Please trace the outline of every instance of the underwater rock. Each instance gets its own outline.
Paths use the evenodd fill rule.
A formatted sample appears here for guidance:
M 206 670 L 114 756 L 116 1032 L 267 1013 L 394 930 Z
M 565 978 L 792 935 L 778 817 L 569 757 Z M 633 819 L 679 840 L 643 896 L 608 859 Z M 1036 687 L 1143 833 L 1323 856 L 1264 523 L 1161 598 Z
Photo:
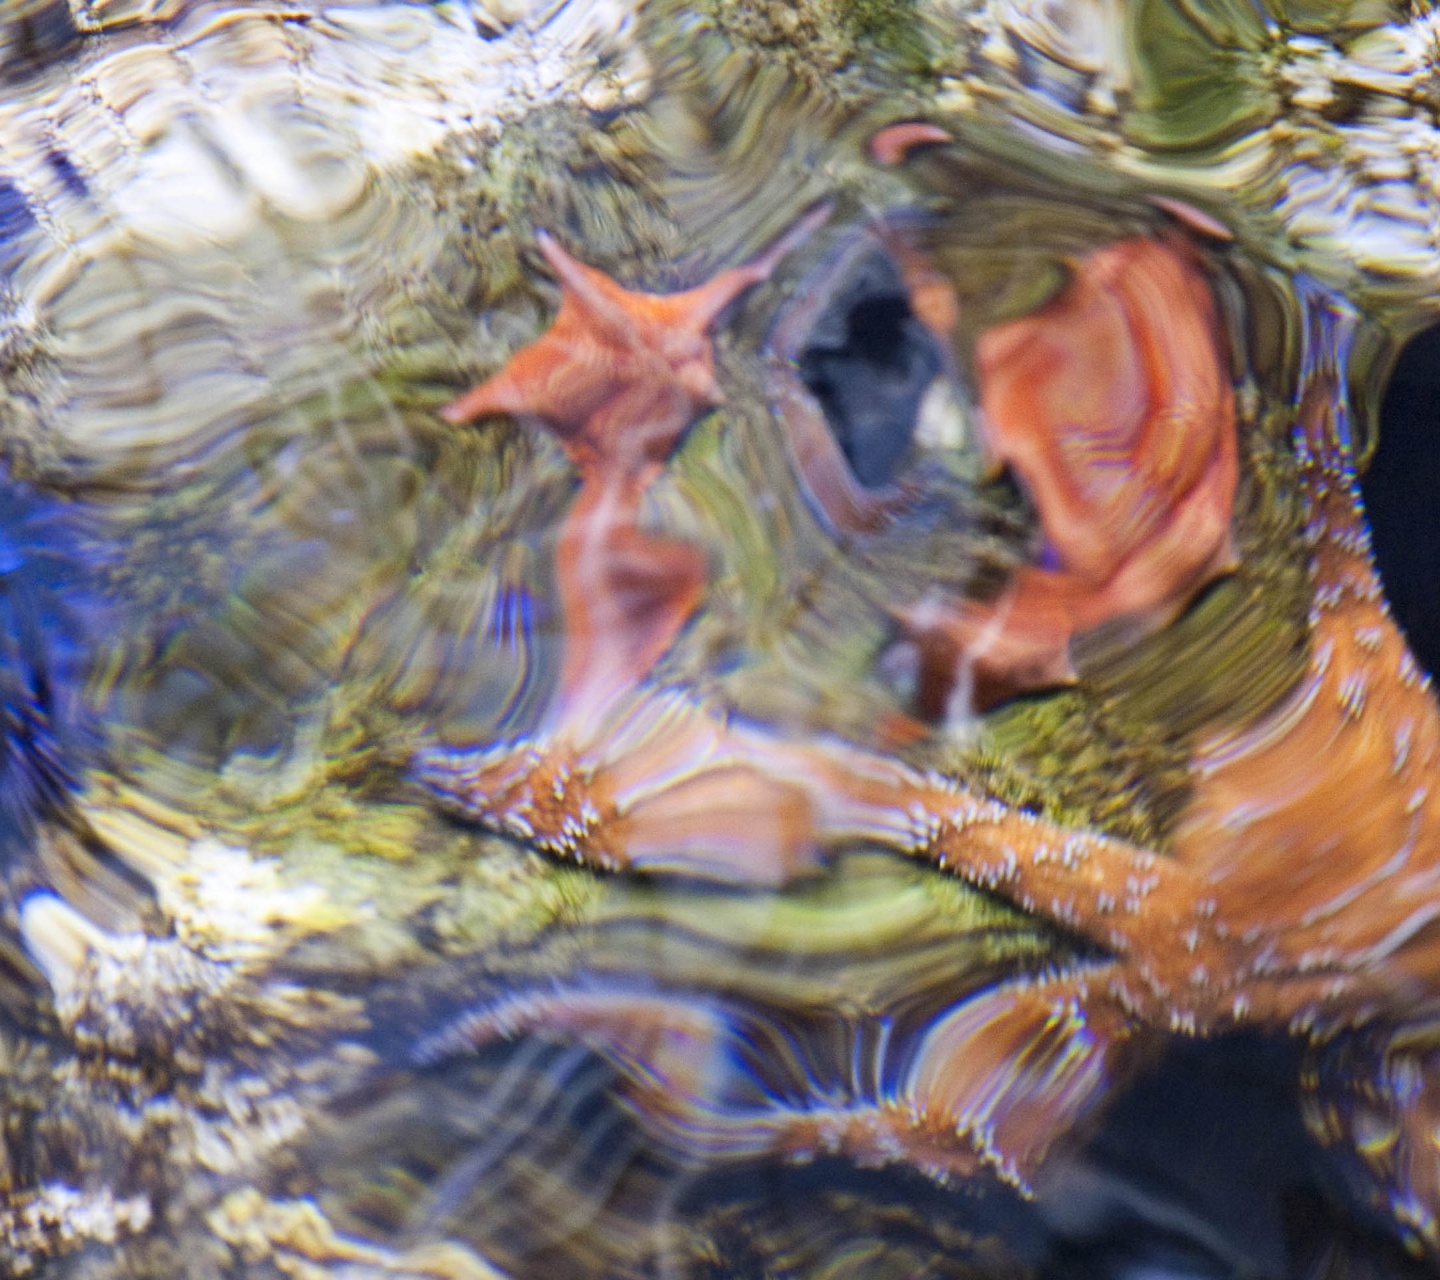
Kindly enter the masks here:
M 1390 361 L 1437 306 L 1435 17 L 1398 4 L 768 0 L 227 6 L 36 1 L 0 14 L 0 1166 L 0 1271 L 50 1277 L 953 1276 L 1425 1274 L 1440 1256 L 1434 1049 L 1440 724 L 1433 692 L 1386 608 L 1355 489 Z M 1188 1097 L 1232 1123 L 1218 1148 L 1185 1123 Z

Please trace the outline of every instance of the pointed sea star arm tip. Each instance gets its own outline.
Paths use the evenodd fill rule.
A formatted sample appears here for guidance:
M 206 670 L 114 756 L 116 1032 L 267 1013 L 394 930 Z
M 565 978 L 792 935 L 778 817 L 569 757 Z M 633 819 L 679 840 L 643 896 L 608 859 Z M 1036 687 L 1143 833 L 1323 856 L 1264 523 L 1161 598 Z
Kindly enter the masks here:
M 828 221 L 834 209 L 833 201 L 825 200 L 814 205 L 752 262 L 737 270 L 752 274 L 752 283 L 767 279 L 781 261 L 804 243 Z
M 695 332 L 705 332 L 724 309 L 749 287 L 767 280 L 781 261 L 801 245 L 827 221 L 833 212 L 833 202 L 821 201 L 810 209 L 791 227 L 758 256 L 747 263 L 719 274 L 706 283 L 675 297 L 676 302 Z
M 550 232 L 542 228 L 536 231 L 536 244 L 542 255 L 563 283 L 569 283 L 568 279 L 582 264 L 568 252 Z
M 881 129 L 869 140 L 868 149 L 873 160 L 885 167 L 894 167 L 906 159 L 913 150 L 923 145 L 942 145 L 954 142 L 954 136 L 940 126 L 924 121 L 903 121 Z
M 453 425 L 464 425 L 492 415 L 519 411 L 520 405 L 507 372 L 503 371 L 472 388 L 443 407 L 439 412 L 441 419 Z
M 439 412 L 441 419 L 453 425 L 464 425 L 483 415 L 476 407 L 482 400 L 479 394 L 487 388 L 482 384 L 445 405 Z
M 768 274 L 780 260 L 802 244 L 828 221 L 834 211 L 834 201 L 822 200 L 811 207 L 761 255 L 757 262 Z
M 541 228 L 536 234 L 537 245 L 562 287 L 566 299 L 583 313 L 592 328 L 620 346 L 634 345 L 637 340 L 636 327 L 623 299 L 633 296 L 619 286 L 605 273 L 581 261 L 568 252 L 551 233 Z

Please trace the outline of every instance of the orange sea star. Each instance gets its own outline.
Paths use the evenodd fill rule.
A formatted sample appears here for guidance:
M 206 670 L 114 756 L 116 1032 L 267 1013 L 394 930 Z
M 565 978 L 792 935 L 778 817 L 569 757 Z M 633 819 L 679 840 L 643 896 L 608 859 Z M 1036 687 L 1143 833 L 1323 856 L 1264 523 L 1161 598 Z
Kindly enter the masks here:
M 1231 560 L 1230 527 L 1237 472 L 1233 394 L 1221 351 L 1217 317 L 1206 283 L 1182 248 L 1142 237 L 1117 243 L 1075 262 L 1068 286 L 1036 313 L 995 327 L 980 336 L 976 352 L 983 430 L 990 454 L 1013 469 L 1039 510 L 1049 564 L 1020 569 L 995 605 L 956 604 L 915 611 L 906 619 L 925 649 L 927 702 L 938 705 L 957 665 L 969 669 L 983 704 L 1002 694 L 1073 679 L 1068 650 L 1072 636 L 1120 615 L 1164 623 Z

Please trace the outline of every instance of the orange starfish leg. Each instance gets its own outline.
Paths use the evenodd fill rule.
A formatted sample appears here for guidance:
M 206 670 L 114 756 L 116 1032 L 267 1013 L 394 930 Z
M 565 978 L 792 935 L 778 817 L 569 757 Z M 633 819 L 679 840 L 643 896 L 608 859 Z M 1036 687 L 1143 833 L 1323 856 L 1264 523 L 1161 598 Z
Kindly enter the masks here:
M 929 1133 L 928 1147 L 944 1134 L 964 1135 L 1000 1177 L 1028 1191 L 1044 1157 L 1054 1144 L 1073 1134 L 1135 1065 L 1135 1028 L 1113 1004 L 1089 1000 L 1091 989 L 1104 989 L 1108 965 L 1038 981 L 1016 980 L 980 993 L 941 1018 L 924 1036 L 899 1095 L 909 1124 L 898 1132 Z
M 761 1010 L 743 1012 L 711 999 L 615 984 L 574 985 L 513 996 L 469 1012 L 416 1050 L 417 1061 L 428 1065 L 500 1040 L 536 1035 L 581 1042 L 612 1065 L 630 1108 L 651 1137 L 689 1164 L 776 1155 L 799 1160 L 841 1153 L 866 1166 L 905 1162 L 942 1182 L 975 1175 L 984 1169 L 1027 1192 L 1045 1153 L 1090 1114 L 1139 1061 L 1134 1029 L 1112 1010 L 1089 1014 L 1082 1004 L 1091 984 L 1104 984 L 1104 967 L 1039 982 L 1021 979 L 977 993 L 909 1035 L 893 1038 L 872 1020 L 844 1018 L 825 1044 L 851 1045 L 842 1062 L 829 1064 L 833 1078 L 821 1094 L 807 1091 L 808 1077 L 786 1078 L 795 1063 L 792 1029 L 777 1025 Z M 772 1078 L 760 1081 L 746 1059 L 773 1042 L 780 1048 L 756 1064 Z
M 1230 526 L 1238 470 L 1233 395 L 1222 351 L 1214 303 L 1202 274 L 1182 251 L 1155 239 L 1134 239 L 1107 247 L 1078 262 L 1067 288 L 1038 312 L 985 332 L 976 347 L 983 431 L 993 457 L 1011 466 L 1036 503 L 1051 565 L 1022 569 L 996 605 L 959 604 L 944 615 L 908 620 L 923 646 L 939 644 L 970 665 L 976 686 L 1000 695 L 1069 678 L 1069 638 L 1117 616 L 1135 615 L 1163 623 L 1231 561 Z
M 1431 687 L 1389 614 L 1371 558 L 1343 421 L 1342 375 L 1336 362 L 1313 375 L 1302 398 L 1297 436 L 1315 574 L 1310 668 L 1295 690 L 1265 720 L 1242 731 L 1216 735 L 1202 745 L 1196 763 L 1194 793 L 1176 836 L 1176 856 L 1205 877 L 1235 928 L 1284 931 L 1276 962 L 1333 974 L 1332 1010 L 1281 990 L 1279 1015 L 1307 1022 L 1358 1022 L 1383 1008 L 1387 1017 L 1408 1016 L 1419 999 L 1431 1000 L 1440 974 L 1440 716 Z
M 907 158 L 911 151 L 923 145 L 941 145 L 955 141 L 953 135 L 938 125 L 922 121 L 907 121 L 894 124 L 881 129 L 870 138 L 868 146 L 872 158 L 883 167 L 894 167 Z

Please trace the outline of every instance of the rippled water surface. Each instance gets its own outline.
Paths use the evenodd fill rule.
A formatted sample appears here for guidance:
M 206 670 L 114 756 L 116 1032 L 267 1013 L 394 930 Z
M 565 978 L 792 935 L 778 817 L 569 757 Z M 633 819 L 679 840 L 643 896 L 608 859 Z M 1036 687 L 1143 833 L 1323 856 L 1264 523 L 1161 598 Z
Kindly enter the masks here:
M 541 0 L 244 5 L 193 0 L 0 0 L 0 1274 L 17 1277 L 478 1280 L 496 1277 L 1419 1277 L 1440 1269 L 1440 717 L 1426 672 L 1437 657 L 1433 315 L 1440 306 L 1440 19 L 1427 3 L 1291 0 Z

